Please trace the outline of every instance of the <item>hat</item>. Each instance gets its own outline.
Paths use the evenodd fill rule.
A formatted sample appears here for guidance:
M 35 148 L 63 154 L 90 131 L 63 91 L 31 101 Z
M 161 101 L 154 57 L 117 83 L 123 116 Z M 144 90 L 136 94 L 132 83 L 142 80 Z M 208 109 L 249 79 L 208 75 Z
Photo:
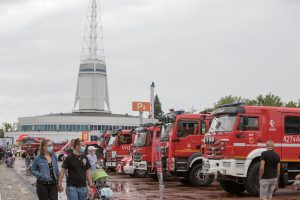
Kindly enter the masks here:
M 88 151 L 95 150 L 96 150 L 98 149 L 93 146 L 89 146 L 88 149 Z

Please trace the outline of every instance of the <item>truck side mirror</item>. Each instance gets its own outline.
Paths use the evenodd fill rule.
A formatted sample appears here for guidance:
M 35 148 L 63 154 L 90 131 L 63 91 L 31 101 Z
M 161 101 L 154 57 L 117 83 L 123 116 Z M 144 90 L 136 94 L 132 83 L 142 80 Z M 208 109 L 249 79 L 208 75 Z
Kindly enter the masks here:
M 219 120 L 216 125 L 216 129 L 219 129 L 221 125 L 221 122 Z

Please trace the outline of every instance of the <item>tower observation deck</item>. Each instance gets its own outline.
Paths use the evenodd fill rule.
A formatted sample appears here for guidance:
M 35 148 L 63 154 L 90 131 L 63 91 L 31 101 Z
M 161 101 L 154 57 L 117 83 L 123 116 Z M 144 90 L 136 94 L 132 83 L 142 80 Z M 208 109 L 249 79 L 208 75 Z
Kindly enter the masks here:
M 85 26 L 83 43 L 81 55 L 81 63 L 79 69 L 75 99 L 73 112 L 110 112 L 109 98 L 108 94 L 107 73 L 105 61 L 103 39 L 102 27 L 101 22 L 101 17 L 100 0 L 90 0 L 88 8 L 87 17 Z

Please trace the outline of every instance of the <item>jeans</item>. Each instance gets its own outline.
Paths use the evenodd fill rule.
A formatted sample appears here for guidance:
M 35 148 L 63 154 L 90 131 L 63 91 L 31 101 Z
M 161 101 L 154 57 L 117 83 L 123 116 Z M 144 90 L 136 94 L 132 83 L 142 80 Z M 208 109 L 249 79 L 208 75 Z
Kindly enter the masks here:
M 262 179 L 259 181 L 260 185 L 260 197 L 261 199 L 266 198 L 271 199 L 274 192 L 274 190 L 276 186 L 277 182 L 277 178 L 273 178 L 271 179 Z
M 67 192 L 68 200 L 86 200 L 88 195 L 88 188 L 86 187 L 76 187 L 70 186 L 68 187 L 67 188 Z
M 39 200 L 58 200 L 58 193 L 56 184 L 48 184 L 50 185 L 43 184 L 39 181 L 37 181 L 37 183 L 36 188 Z

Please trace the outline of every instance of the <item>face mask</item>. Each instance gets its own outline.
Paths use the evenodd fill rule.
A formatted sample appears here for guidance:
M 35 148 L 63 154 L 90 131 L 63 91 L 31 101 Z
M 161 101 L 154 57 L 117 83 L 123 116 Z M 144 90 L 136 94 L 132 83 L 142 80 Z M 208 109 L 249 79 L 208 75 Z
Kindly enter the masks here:
M 80 147 L 80 153 L 84 153 L 85 151 L 85 147 Z
M 95 152 L 90 152 L 90 155 L 94 156 L 95 154 Z
M 47 151 L 48 153 L 52 153 L 53 151 L 53 146 L 49 147 L 47 147 Z

